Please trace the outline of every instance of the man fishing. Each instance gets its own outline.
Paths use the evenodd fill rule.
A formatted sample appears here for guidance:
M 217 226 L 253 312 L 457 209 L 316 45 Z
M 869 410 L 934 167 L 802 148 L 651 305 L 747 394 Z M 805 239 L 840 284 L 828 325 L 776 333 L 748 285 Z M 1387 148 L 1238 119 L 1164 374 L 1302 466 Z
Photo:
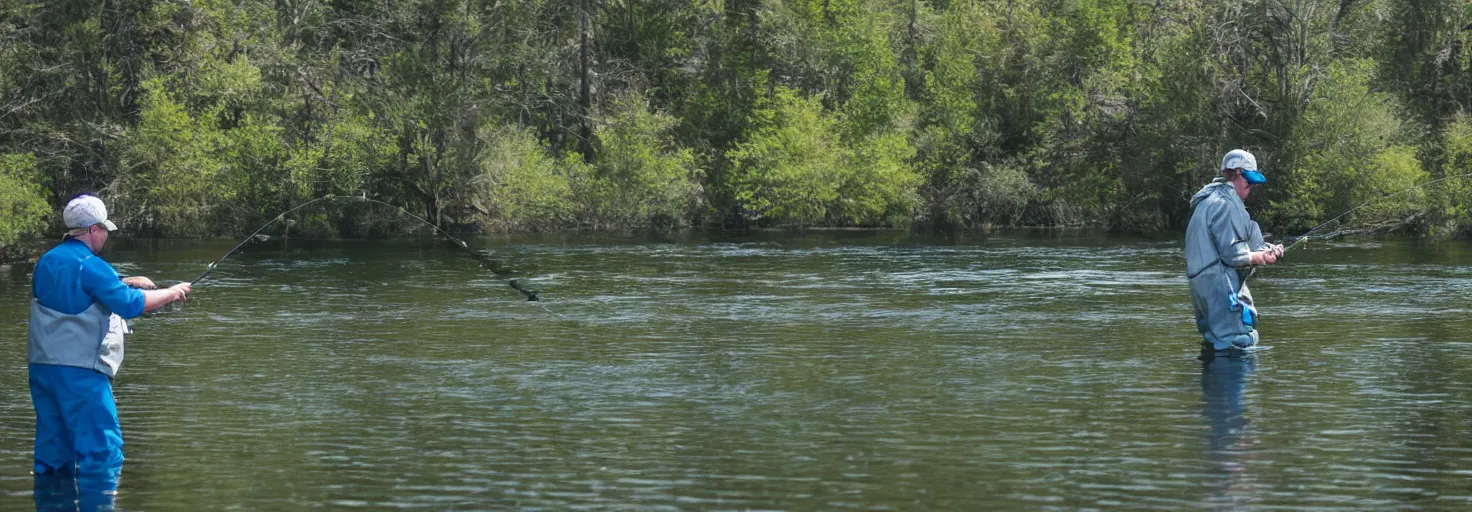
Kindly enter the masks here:
M 29 385 L 36 416 L 34 471 L 38 477 L 55 473 L 85 475 L 115 483 L 123 462 L 122 439 L 111 383 L 124 357 L 124 334 L 129 332 L 126 320 L 186 298 L 191 283 L 181 283 L 165 289 L 138 290 L 129 285 L 154 289 L 152 281 L 145 277 L 132 277 L 125 282 L 108 263 L 98 257 L 116 225 L 108 219 L 107 210 L 101 199 L 85 194 L 70 201 L 62 212 L 67 232 L 62 241 L 39 259 L 34 270 L 28 344 Z
M 1192 197 L 1193 213 L 1187 229 L 1185 248 L 1187 271 L 1197 327 L 1204 340 L 1203 347 L 1218 351 L 1244 350 L 1255 345 L 1260 337 L 1256 329 L 1258 315 L 1250 292 L 1244 281 L 1251 266 L 1273 264 L 1285 251 L 1281 245 L 1268 244 L 1263 240 L 1259 226 L 1250 219 L 1243 202 L 1254 187 L 1267 182 L 1265 175 L 1258 170 L 1255 158 L 1250 152 L 1238 149 L 1226 153 L 1221 164 L 1221 174 Z

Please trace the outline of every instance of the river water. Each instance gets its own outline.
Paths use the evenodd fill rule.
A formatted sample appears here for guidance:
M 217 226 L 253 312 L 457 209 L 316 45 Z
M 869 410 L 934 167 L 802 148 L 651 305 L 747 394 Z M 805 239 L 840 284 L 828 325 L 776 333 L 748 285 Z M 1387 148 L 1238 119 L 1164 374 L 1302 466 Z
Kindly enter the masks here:
M 461 252 L 429 240 L 262 243 L 237 252 L 179 311 L 138 319 L 115 388 L 128 456 L 115 505 L 118 510 L 484 509 L 791 510 L 1310 510 L 1466 510 L 1472 505 L 1472 276 L 1468 243 L 1367 240 L 1314 243 L 1254 278 L 1265 349 L 1246 359 L 1200 361 L 1178 238 L 1148 239 L 1059 232 L 933 237 L 890 231 L 833 231 L 726 238 L 696 234 L 665 238 L 526 236 L 471 239 L 527 275 L 546 301 L 530 303 Z M 29 269 L 0 266 L 0 510 L 34 509 L 30 465 L 33 422 L 24 369 Z M 175 279 L 191 278 L 233 242 L 122 241 L 105 255 L 123 273 Z

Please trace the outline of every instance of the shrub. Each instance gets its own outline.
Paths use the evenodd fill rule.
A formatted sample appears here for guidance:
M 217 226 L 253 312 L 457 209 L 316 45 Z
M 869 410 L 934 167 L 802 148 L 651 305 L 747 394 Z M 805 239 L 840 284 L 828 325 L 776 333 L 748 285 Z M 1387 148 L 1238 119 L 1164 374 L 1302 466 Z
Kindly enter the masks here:
M 45 226 L 45 219 L 52 211 L 44 198 L 44 192 L 40 186 L 35 184 L 39 181 L 35 171 L 35 159 L 33 155 L 26 153 L 20 154 L 0 154 L 0 245 L 12 244 L 26 237 L 37 235 Z

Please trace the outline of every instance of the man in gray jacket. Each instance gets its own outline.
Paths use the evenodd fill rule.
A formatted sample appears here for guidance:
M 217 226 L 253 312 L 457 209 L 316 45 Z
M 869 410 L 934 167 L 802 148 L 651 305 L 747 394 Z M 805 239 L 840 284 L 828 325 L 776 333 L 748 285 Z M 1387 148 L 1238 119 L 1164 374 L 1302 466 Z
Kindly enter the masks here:
M 1191 198 L 1193 213 L 1188 226 L 1185 247 L 1187 271 L 1197 327 L 1205 343 L 1216 351 L 1241 350 L 1255 345 L 1259 338 L 1256 328 L 1257 312 L 1250 292 L 1244 282 L 1251 266 L 1273 264 L 1283 253 L 1283 246 L 1266 243 L 1256 222 L 1250 219 L 1243 202 L 1255 186 L 1266 183 L 1266 178 L 1257 168 L 1255 156 L 1241 149 L 1228 152 L 1222 161 L 1221 174 Z

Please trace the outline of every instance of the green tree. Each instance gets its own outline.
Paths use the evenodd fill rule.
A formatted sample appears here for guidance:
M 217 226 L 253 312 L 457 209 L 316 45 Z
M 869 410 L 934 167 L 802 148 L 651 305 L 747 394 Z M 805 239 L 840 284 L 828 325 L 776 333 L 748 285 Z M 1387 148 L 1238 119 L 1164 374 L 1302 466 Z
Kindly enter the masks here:
M 216 127 L 213 113 L 194 116 L 169 92 L 162 77 L 144 81 L 139 124 L 129 132 L 126 149 L 122 162 L 134 171 L 125 177 L 118 195 L 113 198 L 112 209 L 119 217 L 133 219 L 134 229 L 171 236 L 195 236 L 207 234 L 219 203 L 220 193 L 217 180 L 223 166 L 214 152 L 221 142 L 222 134 Z
M 961 228 L 993 224 L 1095 225 L 1138 232 L 1181 227 L 1189 216 L 1188 197 L 1212 175 L 1224 150 L 1251 148 L 1276 181 L 1259 197 L 1268 229 L 1305 225 L 1389 187 L 1462 172 L 1466 107 L 1472 100 L 1467 52 L 1472 3 L 1447 0 L 1251 0 L 1243 2 L 1090 0 L 883 1 L 879 0 L 616 0 L 267 2 L 116 0 L 0 1 L 0 154 L 31 155 L 22 181 L 53 210 L 79 192 L 103 194 L 136 233 L 176 236 L 237 234 L 305 201 L 327 194 L 363 194 L 398 205 L 453 230 L 619 229 L 705 225 L 900 226 L 916 222 Z M 1367 208 L 1356 222 L 1457 233 L 1468 224 L 1457 184 Z M 294 227 L 323 235 L 385 232 L 343 207 L 304 212 Z
M 630 94 L 605 103 L 594 124 L 598 136 L 597 157 L 590 169 L 575 182 L 575 193 L 583 204 L 580 217 L 583 225 L 594 228 L 654 227 L 664 229 L 680 226 L 700 210 L 700 176 L 692 150 L 678 147 L 671 131 L 678 121 L 667 114 L 651 111 L 643 98 Z
M 819 224 L 829 214 L 828 208 L 838 197 L 844 157 L 836 120 L 824 113 L 819 101 L 802 97 L 792 88 L 778 87 L 772 97 L 761 102 L 748 122 L 753 127 L 749 136 L 726 154 L 731 162 L 727 187 L 733 194 L 738 214 L 749 222 L 768 223 Z
M 35 171 L 35 159 L 33 155 L 25 154 L 0 154 L 0 247 L 14 243 L 24 238 L 37 235 L 45 225 L 45 221 L 52 212 L 44 198 L 44 191 L 36 184 L 38 180 Z
M 476 213 L 478 222 L 494 230 L 524 230 L 539 231 L 566 228 L 576 224 L 575 201 L 569 177 L 571 165 L 565 165 L 547 153 L 545 149 L 528 130 L 510 126 L 487 125 L 478 130 L 477 136 L 485 143 L 487 150 L 479 163 L 479 173 L 469 182 L 470 204 Z M 573 165 L 586 165 L 577 160 Z
M 1425 180 L 1426 175 L 1415 155 L 1414 149 L 1398 142 L 1401 136 L 1401 125 L 1392 94 L 1372 90 L 1373 61 L 1346 61 L 1335 62 L 1316 88 L 1286 150 L 1294 159 L 1282 167 L 1279 198 L 1272 201 L 1268 216 L 1278 224 L 1300 228 L 1315 224 L 1365 201 L 1406 188 Z M 1358 221 L 1387 221 L 1422 208 L 1423 194 L 1408 194 L 1376 203 L 1376 207 L 1360 211 Z

